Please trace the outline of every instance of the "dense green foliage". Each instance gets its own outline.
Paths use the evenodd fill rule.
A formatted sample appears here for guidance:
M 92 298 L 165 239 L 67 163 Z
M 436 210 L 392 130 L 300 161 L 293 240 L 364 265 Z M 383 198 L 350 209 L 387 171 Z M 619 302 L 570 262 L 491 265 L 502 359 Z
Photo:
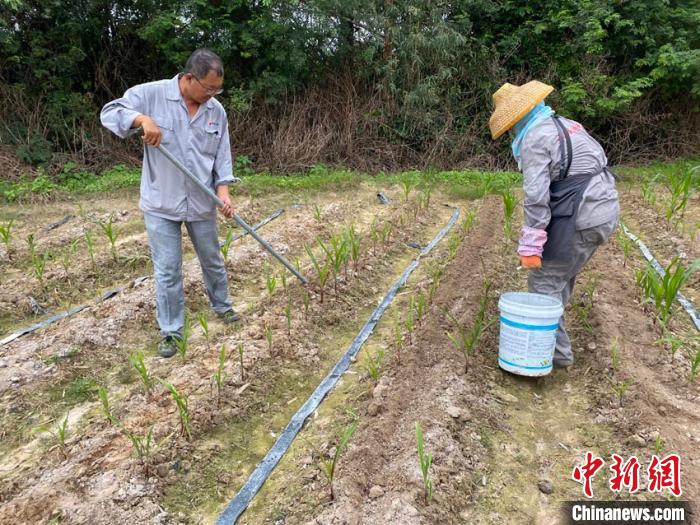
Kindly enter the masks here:
M 329 101 L 350 89 L 352 105 L 364 101 L 360 115 L 346 119 L 350 134 L 400 146 L 400 157 L 412 165 L 420 159 L 431 165 L 498 154 L 489 140 L 486 123 L 490 109 L 490 95 L 504 80 L 517 83 L 535 78 L 553 83 L 558 89 L 552 100 L 563 113 L 583 121 L 608 141 L 626 142 L 619 153 L 633 155 L 645 147 L 678 147 L 688 135 L 673 130 L 696 127 L 700 84 L 700 10 L 695 0 L 502 0 L 306 0 L 171 0 L 0 0 L 0 139 L 16 146 L 19 159 L 37 165 L 46 163 L 54 151 L 76 154 L 101 141 L 96 116 L 101 104 L 120 95 L 130 85 L 174 75 L 194 48 L 206 46 L 221 54 L 226 66 L 226 93 L 220 98 L 231 115 L 262 115 L 276 122 L 289 112 L 291 98 L 319 89 Z M 239 144 L 250 157 L 264 160 L 264 141 L 241 137 Z M 337 161 L 368 152 L 327 152 L 315 161 Z

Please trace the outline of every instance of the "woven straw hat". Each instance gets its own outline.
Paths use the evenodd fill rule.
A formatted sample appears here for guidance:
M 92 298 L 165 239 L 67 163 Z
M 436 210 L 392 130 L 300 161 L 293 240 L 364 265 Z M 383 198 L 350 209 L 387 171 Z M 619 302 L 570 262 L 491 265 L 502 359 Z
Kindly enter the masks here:
M 544 100 L 555 88 L 551 86 L 535 80 L 518 87 L 507 82 L 493 94 L 494 111 L 489 120 L 490 131 L 494 140 L 501 136 L 511 128 L 540 102 Z

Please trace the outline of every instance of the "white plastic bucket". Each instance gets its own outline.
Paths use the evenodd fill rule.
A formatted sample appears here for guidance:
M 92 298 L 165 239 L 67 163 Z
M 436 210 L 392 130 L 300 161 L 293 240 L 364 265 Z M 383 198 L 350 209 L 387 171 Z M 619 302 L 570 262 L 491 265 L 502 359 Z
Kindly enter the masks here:
M 499 365 L 502 369 L 519 375 L 530 376 L 542 376 L 551 373 L 556 339 L 556 332 L 559 325 L 559 320 L 564 310 L 560 300 L 542 294 L 523 292 L 509 292 L 502 295 L 499 301 L 500 318 Z

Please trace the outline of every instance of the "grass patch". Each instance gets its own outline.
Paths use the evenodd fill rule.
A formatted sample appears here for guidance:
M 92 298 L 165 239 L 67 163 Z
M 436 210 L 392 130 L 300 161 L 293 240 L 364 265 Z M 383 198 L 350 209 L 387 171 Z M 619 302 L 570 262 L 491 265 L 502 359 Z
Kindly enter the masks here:
M 49 391 L 49 398 L 52 403 L 61 403 L 68 406 L 73 406 L 88 401 L 95 401 L 98 388 L 98 384 L 94 379 L 85 377 L 79 377 L 68 381 L 63 382 L 53 386 Z
M 672 177 L 691 169 L 700 164 L 700 159 L 692 159 L 681 159 L 668 162 L 654 162 L 645 166 L 633 167 L 629 167 L 621 166 L 614 169 L 615 174 L 624 182 L 631 183 L 642 181 L 658 180 L 660 182 L 667 180 Z M 692 187 L 696 188 L 700 187 L 700 169 L 693 171 Z
M 0 181 L 0 200 L 6 203 L 23 202 L 35 197 L 50 199 L 55 199 L 66 193 L 75 194 L 103 193 L 123 188 L 139 186 L 141 168 L 130 168 L 123 165 L 118 165 L 105 171 L 100 175 L 90 172 L 74 170 L 74 164 L 67 163 L 62 173 L 55 177 L 49 177 L 42 172 L 34 179 L 25 178 L 14 182 Z
M 410 171 L 395 173 L 381 172 L 375 175 L 317 165 L 307 172 L 292 174 L 278 174 L 263 172 L 253 174 L 245 173 L 240 176 L 244 184 L 232 186 L 233 194 L 247 194 L 254 196 L 282 192 L 349 191 L 365 181 L 419 187 L 429 183 L 439 186 L 452 197 L 472 200 L 488 194 L 502 192 L 523 179 L 518 172 L 494 172 L 470 170 L 462 171 Z M 118 189 L 139 187 L 141 169 L 117 165 L 100 174 L 84 171 L 76 171 L 74 163 L 67 163 L 59 175 L 51 178 L 40 170 L 38 176 L 32 179 L 27 178 L 12 182 L 0 180 L 0 202 L 10 203 L 27 201 L 37 197 L 44 199 L 58 199 L 68 194 L 75 195 L 114 191 Z M 669 175 L 689 169 L 700 164 L 700 159 L 684 159 L 667 162 L 658 162 L 638 167 L 616 167 L 615 172 L 623 181 L 628 182 L 658 178 L 665 180 Z M 693 187 L 700 187 L 700 170 L 695 170 L 693 180 Z
M 421 184 L 433 184 L 442 186 L 452 197 L 474 199 L 489 193 L 502 191 L 520 180 L 520 175 L 513 172 L 448 171 L 410 171 L 390 174 L 382 172 L 373 175 L 341 169 L 334 169 L 323 166 L 315 166 L 305 173 L 289 174 L 276 174 L 264 172 L 241 176 L 242 184 L 232 186 L 232 194 L 259 196 L 272 193 L 290 192 L 307 193 L 326 191 L 345 191 L 354 189 L 364 182 L 417 186 Z M 10 182 L 0 181 L 0 200 L 6 203 L 23 202 L 36 198 L 53 200 L 72 195 L 108 192 L 123 188 L 137 187 L 140 182 L 140 168 L 132 168 L 122 165 L 117 165 L 99 175 L 91 172 L 75 171 L 71 164 L 67 164 L 62 173 L 55 177 L 49 177 L 42 172 L 37 178 Z

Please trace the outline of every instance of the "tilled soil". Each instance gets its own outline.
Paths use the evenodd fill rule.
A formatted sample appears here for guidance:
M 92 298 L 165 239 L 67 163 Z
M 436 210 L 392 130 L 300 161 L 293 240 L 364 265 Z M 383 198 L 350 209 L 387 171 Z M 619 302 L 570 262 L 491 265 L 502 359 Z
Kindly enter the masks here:
M 537 379 L 517 377 L 495 368 L 498 346 L 496 326 L 490 329 L 463 374 L 463 357 L 456 353 L 445 333 L 451 328 L 443 311 L 466 320 L 473 316 L 484 278 L 494 283 L 495 293 L 526 287 L 523 276 L 514 271 L 515 257 L 492 240 L 500 237 L 500 205 L 488 199 L 480 210 L 475 230 L 465 239 L 454 260 L 449 265 L 434 304 L 409 345 L 402 350 L 400 363 L 395 357 L 375 386 L 367 377 L 356 389 L 348 388 L 340 395 L 353 401 L 353 392 L 370 389 L 360 402 L 325 414 L 310 422 L 302 443 L 282 464 L 242 519 L 242 523 L 314 523 L 318 524 L 365 523 L 563 523 L 562 502 L 582 498 L 581 485 L 571 480 L 572 471 L 588 450 L 606 460 L 606 466 L 595 481 L 596 498 L 613 499 L 607 483 L 612 452 L 627 458 L 635 455 L 646 469 L 653 453 L 661 457 L 674 451 L 682 457 L 683 500 L 694 500 L 698 495 L 700 477 L 698 385 L 687 382 L 688 363 L 677 356 L 672 366 L 664 349 L 653 343 L 661 336 L 650 312 L 640 305 L 639 290 L 635 285 L 633 262 L 623 266 L 622 252 L 613 239 L 601 248 L 582 274 L 567 314 L 577 361 L 574 367 Z M 329 425 L 327 419 L 334 417 L 349 424 L 348 412 L 360 415 L 359 426 L 337 468 L 333 501 L 329 499 L 328 483 L 319 470 L 334 449 L 343 425 Z M 434 455 L 431 473 L 435 493 L 431 503 L 426 502 L 416 448 L 415 421 L 422 425 L 426 450 Z M 621 400 L 610 386 L 624 381 L 630 385 Z M 620 362 L 613 371 L 610 351 L 619 346 Z M 645 478 L 636 499 L 659 499 L 659 495 L 644 493 Z M 687 327 L 687 320 L 679 318 L 676 324 Z M 343 406 L 341 399 L 329 403 Z
M 446 313 L 468 325 L 473 321 L 486 280 L 491 284 L 487 320 L 498 319 L 497 298 L 503 292 L 525 288 L 525 271 L 517 270 L 513 244 L 503 242 L 501 199 L 492 197 L 463 205 L 463 211 L 475 210 L 477 219 L 470 231 L 455 230 L 421 265 L 367 344 L 360 357 L 303 430 L 240 523 L 399 524 L 428 523 L 560 523 L 562 501 L 582 498 L 581 485 L 571 479 L 572 470 L 589 450 L 607 461 L 594 483 L 596 499 L 613 499 L 607 484 L 612 452 L 628 458 L 635 454 L 646 468 L 652 454 L 678 453 L 682 459 L 683 500 L 696 500 L 700 489 L 700 388 L 687 380 L 690 364 L 684 348 L 673 357 L 658 341 L 663 334 L 649 305 L 642 304 L 634 273 L 643 264 L 637 251 L 627 263 L 615 238 L 601 248 L 581 275 L 566 315 L 576 357 L 575 366 L 538 379 L 516 377 L 497 368 L 498 323 L 491 324 L 470 357 L 457 352 L 446 334 L 455 328 Z M 195 327 L 188 357 L 164 361 L 154 356 L 153 285 L 148 280 L 115 299 L 1 349 L 0 388 L 5 426 L 0 463 L 0 522 L 14 523 L 210 523 L 239 488 L 286 423 L 349 343 L 386 289 L 416 252 L 405 243 L 425 244 L 445 222 L 449 211 L 438 207 L 415 216 L 409 206 L 368 206 L 374 188 L 326 197 L 323 222 L 314 219 L 308 207 L 297 208 L 266 228 L 263 235 L 288 256 L 306 261 L 303 271 L 312 275 L 303 247 L 337 230 L 341 223 L 358 225 L 368 250 L 358 269 L 339 275 L 337 294 L 329 284 L 322 304 L 317 283 L 311 286 L 309 314 L 303 317 L 303 291 L 289 279 L 289 290 L 268 297 L 264 254 L 250 239 L 240 243 L 229 260 L 232 293 L 247 316 L 238 328 L 226 328 L 213 320 L 211 342 Z M 192 440 L 179 435 L 178 414 L 170 394 L 160 385 L 146 395 L 125 357 L 144 349 L 152 375 L 169 380 L 190 398 Z M 127 438 L 101 414 L 96 388 L 107 384 L 114 415 L 128 428 L 144 436 L 151 427 L 160 449 L 144 462 L 137 459 Z M 649 211 L 632 197 L 623 205 L 626 219 L 651 240 L 664 237 Z M 411 336 L 404 327 L 409 298 L 427 294 L 437 269 L 442 271 L 436 294 Z M 359 424 L 336 468 L 333 501 L 321 465 L 335 454 L 339 434 L 353 421 Z M 415 423 L 422 426 L 426 451 L 434 456 L 430 474 L 435 492 L 427 502 L 416 454 Z M 195 260 L 186 265 L 187 301 L 193 312 L 207 310 Z M 682 236 L 671 234 L 672 241 L 649 242 L 665 262 L 676 252 L 697 253 Z M 224 395 L 219 398 L 212 380 L 223 343 L 228 350 Z M 374 216 L 395 227 L 388 243 L 370 241 L 369 224 Z M 64 448 L 41 425 L 51 428 L 67 413 L 69 434 Z M 367 360 L 380 350 L 385 353 L 378 378 L 368 377 Z M 682 311 L 670 321 L 675 334 L 694 335 Z M 283 309 L 289 301 L 295 306 L 294 320 L 288 333 Z M 642 489 L 633 499 L 663 499 Z M 400 352 L 394 334 L 397 321 L 403 334 Z M 242 345 L 245 377 L 238 364 L 238 346 Z M 266 326 L 275 333 L 272 346 L 265 337 Z M 90 380 L 84 392 L 75 386 L 82 379 Z

